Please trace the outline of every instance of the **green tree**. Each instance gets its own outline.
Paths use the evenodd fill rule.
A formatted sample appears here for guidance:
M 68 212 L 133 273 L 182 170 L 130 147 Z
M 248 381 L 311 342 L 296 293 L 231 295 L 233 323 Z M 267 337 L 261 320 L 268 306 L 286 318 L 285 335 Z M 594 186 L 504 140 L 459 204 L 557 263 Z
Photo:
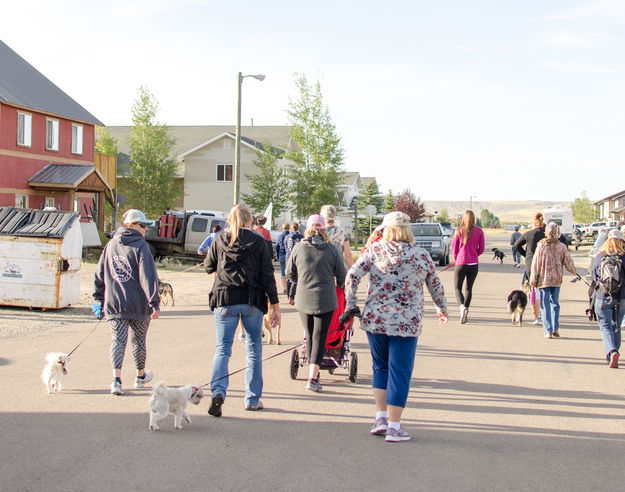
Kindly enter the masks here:
M 598 210 L 594 206 L 591 200 L 587 196 L 585 191 L 583 191 L 581 197 L 576 198 L 571 205 L 574 221 L 581 224 L 588 224 L 598 220 L 599 216 Z
M 501 227 L 500 219 L 497 217 L 487 209 L 482 209 L 480 215 L 480 222 L 482 227 L 489 228 L 497 228 Z
M 358 221 L 358 233 L 361 238 L 367 238 L 370 233 L 370 228 L 374 228 L 381 223 L 382 219 L 381 217 L 373 217 L 370 219 L 365 213 L 365 209 L 368 205 L 372 205 L 376 207 L 377 214 L 383 213 L 383 199 L 381 195 L 376 181 L 374 180 L 366 186 L 356 200 L 358 207 L 359 216 Z
M 149 215 L 156 215 L 167 209 L 171 208 L 173 204 L 183 193 L 182 184 L 174 181 L 177 165 L 176 161 L 170 156 L 175 140 L 171 137 L 167 126 L 154 120 L 158 111 L 158 102 L 145 86 L 141 86 L 138 90 L 138 98 L 134 103 L 132 109 L 132 123 L 129 140 L 129 185 L 127 190 L 129 206 L 140 209 Z
M 256 158 L 253 163 L 259 172 L 252 174 L 245 174 L 249 181 L 252 193 L 241 195 L 242 199 L 254 212 L 259 213 L 263 212 L 271 202 L 272 204 L 273 216 L 276 217 L 289 208 L 290 192 L 291 186 L 285 169 L 279 166 L 278 161 L 280 156 L 276 150 L 268 143 L 263 144 L 264 150 L 257 149 L 256 154 Z
M 100 154 L 117 155 L 119 150 L 119 140 L 113 138 L 107 128 L 103 127 L 96 127 L 96 135 L 95 152 Z
M 389 189 L 387 194 L 384 199 L 383 204 L 383 210 L 388 213 L 394 210 L 395 203 L 396 199 L 393 194 L 391 190 L 392 189 Z
M 295 84 L 299 93 L 296 101 L 290 100 L 287 111 L 290 127 L 290 136 L 295 144 L 290 149 L 286 157 L 295 163 L 289 169 L 289 176 L 293 185 L 292 201 L 297 215 L 303 217 L 318 211 L 323 204 L 337 204 L 337 188 L 339 184 L 344 152 L 328 110 L 324 104 L 319 82 L 309 85 L 304 74 L 295 74 Z
M 440 222 L 448 222 L 449 220 L 449 215 L 447 209 L 444 208 L 439 211 L 437 217 L 436 215 L 436 220 Z

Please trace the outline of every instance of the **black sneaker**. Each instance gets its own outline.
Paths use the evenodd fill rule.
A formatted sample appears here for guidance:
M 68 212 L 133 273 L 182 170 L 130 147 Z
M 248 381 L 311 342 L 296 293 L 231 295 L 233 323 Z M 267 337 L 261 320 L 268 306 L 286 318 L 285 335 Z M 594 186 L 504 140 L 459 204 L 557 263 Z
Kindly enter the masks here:
M 221 393 L 216 393 L 212 398 L 211 406 L 208 411 L 208 414 L 217 417 L 221 417 L 222 413 L 222 409 L 221 408 L 224 402 L 224 397 Z

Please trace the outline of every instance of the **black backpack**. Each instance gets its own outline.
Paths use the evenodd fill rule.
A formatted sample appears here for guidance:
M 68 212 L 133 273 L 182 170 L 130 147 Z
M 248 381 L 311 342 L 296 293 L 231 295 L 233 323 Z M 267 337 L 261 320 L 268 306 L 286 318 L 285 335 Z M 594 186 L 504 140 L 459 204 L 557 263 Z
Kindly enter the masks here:
M 623 267 L 621 258 L 617 256 L 603 254 L 599 267 L 598 283 L 597 281 L 599 291 L 603 294 L 609 296 L 619 295 L 623 284 Z

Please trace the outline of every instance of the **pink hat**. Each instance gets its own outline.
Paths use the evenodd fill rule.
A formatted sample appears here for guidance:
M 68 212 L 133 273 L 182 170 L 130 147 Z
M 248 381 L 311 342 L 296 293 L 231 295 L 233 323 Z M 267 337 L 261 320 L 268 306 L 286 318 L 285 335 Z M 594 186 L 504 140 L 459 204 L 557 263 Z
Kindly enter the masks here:
M 325 229 L 326 225 L 325 220 L 323 216 L 319 214 L 315 214 L 308 217 L 307 223 L 306 227 L 309 229 Z

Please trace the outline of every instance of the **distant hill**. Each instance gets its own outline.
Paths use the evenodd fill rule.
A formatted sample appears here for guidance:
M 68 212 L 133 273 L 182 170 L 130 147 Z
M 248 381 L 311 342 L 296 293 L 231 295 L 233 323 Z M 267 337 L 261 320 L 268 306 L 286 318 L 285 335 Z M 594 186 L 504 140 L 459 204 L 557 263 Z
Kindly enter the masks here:
M 473 210 L 478 218 L 482 209 L 487 209 L 492 213 L 499 218 L 501 222 L 531 222 L 536 212 L 542 211 L 546 208 L 556 205 L 569 206 L 571 202 L 543 201 L 473 201 Z M 426 211 L 434 213 L 446 209 L 450 218 L 462 215 L 469 206 L 469 201 L 423 201 Z

